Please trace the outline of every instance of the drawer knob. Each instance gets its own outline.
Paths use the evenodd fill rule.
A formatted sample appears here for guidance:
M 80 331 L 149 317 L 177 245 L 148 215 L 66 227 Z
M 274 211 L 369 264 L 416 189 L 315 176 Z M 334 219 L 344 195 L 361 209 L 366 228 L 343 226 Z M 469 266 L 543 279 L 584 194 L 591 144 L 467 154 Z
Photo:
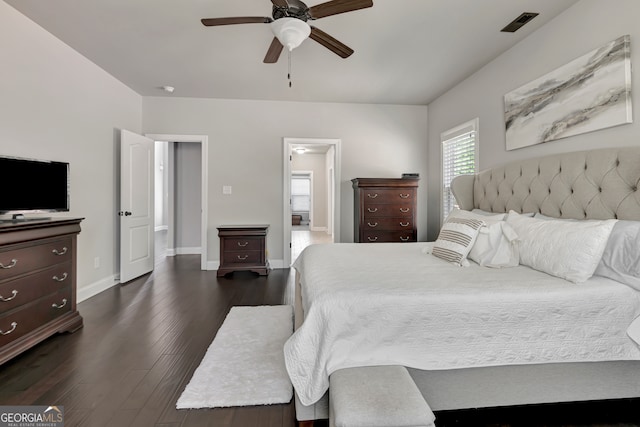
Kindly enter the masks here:
M 377 236 L 373 237 L 370 237 L 369 235 L 368 239 L 369 241 L 374 242 L 378 240 L 378 237 Z
M 8 269 L 14 267 L 17 263 L 17 259 L 12 259 L 10 263 L 11 264 L 5 265 L 2 263 L 0 263 L 0 268 L 4 269 Z
M 248 259 L 248 256 L 250 255 L 245 255 L 243 256 L 237 255 L 237 258 L 240 260 L 244 260 Z
M 53 253 L 56 255 L 62 255 L 66 254 L 68 249 L 67 247 L 63 247 L 61 252 L 56 249 L 53 249 L 52 252 Z
M 378 196 L 378 194 L 376 193 L 367 193 L 367 196 L 370 198 L 377 198 Z
M 243 242 L 237 242 L 238 246 L 243 247 L 247 246 L 249 242 L 247 241 Z
M 409 241 L 410 237 L 409 236 L 405 237 L 402 237 L 401 235 L 400 240 L 404 242 L 405 242 Z
M 67 302 L 67 299 L 62 299 L 62 304 L 58 305 L 59 304 L 53 303 L 52 306 L 53 308 L 60 309 L 66 306 Z
M 0 295 L 0 301 L 5 302 L 11 301 L 12 300 L 17 296 L 18 292 L 18 291 L 14 289 L 12 292 L 12 296 L 7 298 L 4 298 L 4 297 Z
M 410 197 L 410 194 L 405 194 L 401 193 L 399 194 L 400 198 L 406 199 Z
M 376 222 L 372 224 L 373 223 L 368 222 L 367 224 L 368 226 L 374 228 L 372 227 L 377 227 L 378 223 Z
M 410 211 L 410 208 L 399 208 L 399 209 L 402 213 L 406 213 Z
M 61 282 L 65 280 L 68 276 L 68 275 L 65 271 L 60 279 L 57 275 L 54 275 L 52 278 L 52 279 L 58 282 Z
M 12 322 L 11 325 L 12 328 L 9 330 L 5 332 L 1 330 L 0 331 L 0 335 L 7 335 L 11 333 L 15 330 L 17 326 L 17 322 Z
M 410 223 L 409 222 L 403 223 L 405 222 L 400 222 L 399 225 L 403 227 L 406 227 L 410 225 Z
M 373 213 L 374 213 L 378 211 L 378 208 L 367 208 L 368 212 Z

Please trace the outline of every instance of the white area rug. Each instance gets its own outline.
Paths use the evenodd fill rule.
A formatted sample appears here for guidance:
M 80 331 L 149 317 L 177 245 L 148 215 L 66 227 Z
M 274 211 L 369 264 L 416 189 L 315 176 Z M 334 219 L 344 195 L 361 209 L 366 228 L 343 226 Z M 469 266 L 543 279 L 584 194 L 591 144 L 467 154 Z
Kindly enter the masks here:
M 292 399 L 293 390 L 285 366 L 283 351 L 284 344 L 293 331 L 293 311 L 291 305 L 278 306 L 232 307 L 199 366 L 177 402 L 176 409 L 225 407 L 287 403 Z

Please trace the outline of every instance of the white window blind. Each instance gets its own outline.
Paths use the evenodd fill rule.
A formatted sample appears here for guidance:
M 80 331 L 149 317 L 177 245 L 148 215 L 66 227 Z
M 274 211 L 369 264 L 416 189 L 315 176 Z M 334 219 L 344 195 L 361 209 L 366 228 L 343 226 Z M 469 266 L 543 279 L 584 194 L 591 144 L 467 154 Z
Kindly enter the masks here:
M 459 175 L 472 174 L 476 172 L 478 161 L 477 149 L 478 143 L 478 118 L 454 128 L 441 134 L 442 150 L 442 219 L 443 221 L 456 205 L 455 199 L 451 191 L 450 185 L 453 178 Z
M 310 211 L 310 180 L 308 177 L 300 178 L 296 177 L 292 177 L 291 184 L 291 193 L 292 211 L 297 212 L 306 212 Z

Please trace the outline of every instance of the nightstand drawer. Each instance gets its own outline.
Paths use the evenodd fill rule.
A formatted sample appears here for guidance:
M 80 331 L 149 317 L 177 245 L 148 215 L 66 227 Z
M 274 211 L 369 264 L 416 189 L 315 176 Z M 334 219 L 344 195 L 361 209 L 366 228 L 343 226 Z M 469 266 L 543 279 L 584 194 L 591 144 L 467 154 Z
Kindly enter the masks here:
M 237 251 L 260 250 L 264 243 L 264 238 L 246 237 L 240 238 L 228 238 L 224 239 L 223 250 L 224 252 L 231 251 Z
M 255 264 L 261 262 L 261 255 L 262 255 L 260 251 L 230 251 L 223 254 L 223 261 L 225 265 L 234 264 Z

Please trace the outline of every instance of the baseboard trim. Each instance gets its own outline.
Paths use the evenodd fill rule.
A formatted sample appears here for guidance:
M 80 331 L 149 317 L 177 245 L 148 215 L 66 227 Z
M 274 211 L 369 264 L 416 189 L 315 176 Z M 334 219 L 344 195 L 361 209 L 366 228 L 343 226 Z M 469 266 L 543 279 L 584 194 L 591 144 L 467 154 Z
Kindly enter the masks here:
M 318 227 L 312 226 L 314 227 L 310 227 L 310 231 L 322 231 L 327 232 L 327 227 Z
M 200 255 L 202 250 L 201 247 L 182 247 L 178 248 L 175 248 L 175 255 Z
M 118 284 L 119 282 L 119 275 L 114 275 L 85 286 L 79 287 L 77 290 L 77 302 L 79 303 L 92 297 Z

